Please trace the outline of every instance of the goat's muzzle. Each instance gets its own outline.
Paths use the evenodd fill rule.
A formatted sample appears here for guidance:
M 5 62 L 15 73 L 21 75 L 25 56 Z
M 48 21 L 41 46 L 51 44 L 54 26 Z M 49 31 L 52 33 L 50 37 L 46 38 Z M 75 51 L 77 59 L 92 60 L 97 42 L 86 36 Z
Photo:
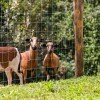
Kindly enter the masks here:
M 49 53 L 47 54 L 50 54 L 54 51 L 51 50 L 47 52 Z
M 34 50 L 36 50 L 38 48 L 35 46 L 31 48 Z

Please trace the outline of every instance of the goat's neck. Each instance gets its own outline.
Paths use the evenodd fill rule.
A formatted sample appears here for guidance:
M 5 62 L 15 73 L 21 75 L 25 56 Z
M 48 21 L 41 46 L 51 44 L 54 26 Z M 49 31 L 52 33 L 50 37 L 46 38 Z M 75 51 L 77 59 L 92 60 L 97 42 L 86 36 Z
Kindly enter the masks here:
M 52 62 L 52 57 L 53 53 L 47 53 L 47 59 L 48 67 L 50 67 Z
M 47 53 L 47 57 L 51 58 L 53 54 L 53 52 L 51 53 Z
M 33 50 L 31 46 L 29 52 L 30 50 L 30 59 L 36 59 L 37 51 L 38 50 Z

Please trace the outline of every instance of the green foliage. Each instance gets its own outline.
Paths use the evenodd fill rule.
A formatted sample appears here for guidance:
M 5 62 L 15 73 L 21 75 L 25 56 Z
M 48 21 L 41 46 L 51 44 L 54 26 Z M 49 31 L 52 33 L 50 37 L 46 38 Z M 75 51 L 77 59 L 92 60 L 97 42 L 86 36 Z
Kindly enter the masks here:
M 1 0 L 0 3 L 0 46 L 6 46 L 8 42 L 9 43 L 11 42 L 8 40 L 12 40 L 12 35 L 10 31 L 11 31 L 9 28 L 9 26 L 7 20 L 10 20 L 6 17 L 8 17 L 7 12 L 8 12 L 7 8 L 8 10 L 8 1 L 6 0 Z M 8 43 L 8 45 L 9 45 L 9 44 Z
M 93 6 L 89 4 L 87 5 L 86 3 L 85 8 L 86 9 L 88 10 L 84 10 L 84 16 L 85 14 L 84 19 L 84 44 L 85 42 L 84 46 L 85 44 L 84 53 L 84 57 L 85 63 L 84 61 L 85 68 L 85 72 L 88 76 L 89 75 L 97 74 L 98 70 L 98 68 L 100 65 L 100 60 L 99 62 L 100 56 L 100 40 L 99 42 L 100 38 L 99 40 L 100 36 L 100 32 L 99 34 L 100 30 L 100 22 L 99 24 L 100 20 L 100 6 L 98 6 L 94 8 L 93 7 Z
M 59 52 L 59 55 L 61 59 L 60 63 L 61 61 L 60 67 L 62 67 L 62 65 L 66 67 L 67 71 L 66 76 L 67 78 L 74 77 L 74 75 L 75 67 L 74 69 L 75 65 L 74 60 L 71 53 L 73 52 L 70 51 L 67 55 L 65 51 L 65 54 L 61 52 L 60 54 Z
M 100 5 L 100 0 L 83 0 L 86 2 L 91 4 L 95 7 L 99 5 Z
M 14 40 L 12 41 L 18 42 L 19 40 L 22 41 L 24 40 L 24 38 L 32 36 L 35 34 L 39 37 L 47 38 L 48 36 L 51 40 L 52 38 L 56 40 L 56 41 L 60 41 L 67 35 L 68 38 L 73 38 L 73 28 L 72 7 L 72 3 L 66 2 L 66 0 L 60 0 L 62 1 L 56 0 L 57 1 L 51 0 L 43 0 L 42 2 L 39 0 L 35 0 L 31 2 L 30 0 L 19 0 L 19 2 L 9 1 L 9 12 L 7 14 L 9 18 L 8 19 L 9 26 L 8 26 L 11 31 L 11 33 L 14 35 L 12 36 Z M 71 26 L 70 28 L 68 27 Z M 16 36 L 16 40 L 15 38 Z
M 9 0 L 9 4 L 7 1 L 3 0 L 2 1 L 4 16 L 0 17 L 1 18 L 5 18 L 5 24 L 1 26 L 4 28 L 2 30 L 0 25 L 0 30 L 2 34 L 2 36 L 0 33 L 0 42 L 6 42 L 9 44 L 2 44 L 5 45 L 13 45 L 19 48 L 20 52 L 26 50 L 27 46 L 25 42 L 24 43 L 25 38 L 27 38 L 31 37 L 35 35 L 39 38 L 50 39 L 59 44 L 59 47 L 55 50 L 56 52 L 59 56 L 60 57 L 61 63 L 66 62 L 66 66 L 69 72 L 73 74 L 74 61 L 74 57 L 72 57 L 74 54 L 74 41 L 73 22 L 73 11 L 72 0 L 24 0 L 19 0 L 13 1 L 15 0 Z M 100 33 L 99 35 L 100 29 L 100 8 L 99 4 L 100 4 L 99 0 L 85 0 L 84 15 L 84 58 L 85 74 L 89 75 L 96 74 L 100 66 Z M 70 75 L 71 74 L 67 75 L 70 76 Z
M 27 84 L 22 86 L 18 85 L 8 86 L 0 86 L 0 99 L 3 100 L 10 100 L 8 99 L 12 100 L 16 99 L 21 100 L 25 99 L 25 100 L 27 99 L 28 100 L 32 99 L 37 100 L 68 100 L 66 99 L 71 100 L 73 100 L 74 97 L 74 100 L 82 100 L 80 99 L 87 100 L 99 100 L 100 96 L 100 75 L 98 76 L 87 77 L 85 76 L 75 79 L 74 78 L 65 80 L 53 81 L 46 81 L 35 83 Z

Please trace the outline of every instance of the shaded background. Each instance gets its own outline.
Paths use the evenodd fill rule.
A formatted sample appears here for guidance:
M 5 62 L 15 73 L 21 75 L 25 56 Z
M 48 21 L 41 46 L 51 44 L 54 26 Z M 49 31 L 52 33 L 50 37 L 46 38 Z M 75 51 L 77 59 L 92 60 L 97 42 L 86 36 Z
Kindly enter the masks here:
M 67 78 L 73 77 L 74 75 L 74 42 L 73 21 L 73 9 L 72 0 L 1 0 L 0 3 L 0 46 L 14 46 L 18 47 L 19 51 L 21 52 L 25 51 L 29 49 L 29 46 L 25 41 L 26 38 L 31 38 L 32 36 L 36 36 L 39 38 L 47 39 L 51 40 L 59 45 L 56 49 L 55 47 L 55 52 L 59 55 L 61 63 L 61 66 L 64 65 L 67 67 Z M 100 1 L 98 0 L 83 0 L 85 1 L 84 6 L 84 70 L 85 70 L 84 74 L 87 75 L 97 75 L 100 71 Z M 42 78 L 38 78 L 42 75 L 42 63 L 45 53 L 46 55 L 46 51 L 45 47 L 44 49 L 39 48 L 38 51 L 38 56 L 37 61 L 38 59 L 39 68 L 36 75 L 36 79 L 38 80 L 38 79 L 42 80 Z M 0 72 L 0 79 L 1 77 L 0 83 L 4 82 L 6 77 L 4 73 Z M 41 52 L 43 52 L 42 56 Z

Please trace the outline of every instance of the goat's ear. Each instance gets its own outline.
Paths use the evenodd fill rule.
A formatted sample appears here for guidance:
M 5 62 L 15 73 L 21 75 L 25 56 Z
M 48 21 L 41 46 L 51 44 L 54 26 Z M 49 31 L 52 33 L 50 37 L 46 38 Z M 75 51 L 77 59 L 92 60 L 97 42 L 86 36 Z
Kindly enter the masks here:
M 43 47 L 46 47 L 46 44 L 42 44 L 39 46 Z
M 26 39 L 26 42 L 32 42 L 32 39 Z
M 58 44 L 54 44 L 54 47 L 58 47 Z
M 29 39 L 24 40 L 27 42 L 28 42 L 31 40 Z
M 45 40 L 43 39 L 38 39 L 38 42 L 43 42 Z

